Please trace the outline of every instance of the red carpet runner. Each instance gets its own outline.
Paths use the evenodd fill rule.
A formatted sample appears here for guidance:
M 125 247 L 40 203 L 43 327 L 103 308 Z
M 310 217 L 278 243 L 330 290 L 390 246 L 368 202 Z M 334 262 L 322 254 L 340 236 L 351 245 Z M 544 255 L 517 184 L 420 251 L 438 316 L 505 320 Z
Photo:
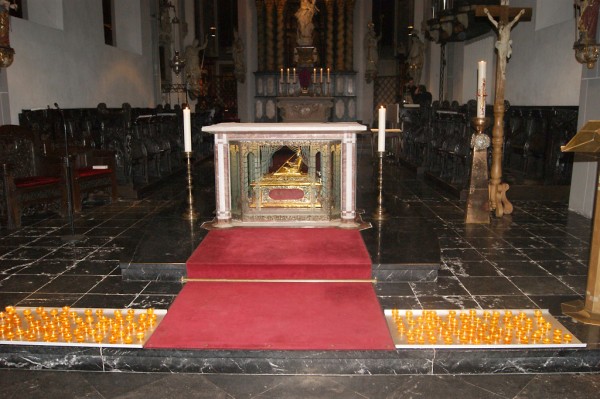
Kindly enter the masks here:
M 188 282 L 174 302 L 163 320 L 144 347 L 151 348 L 270 350 L 394 350 L 394 345 L 371 283 L 349 283 L 215 282 Z M 371 275 L 371 262 L 359 232 L 355 230 L 325 229 L 245 229 L 211 230 L 188 261 L 188 278 L 271 279 L 369 279 Z

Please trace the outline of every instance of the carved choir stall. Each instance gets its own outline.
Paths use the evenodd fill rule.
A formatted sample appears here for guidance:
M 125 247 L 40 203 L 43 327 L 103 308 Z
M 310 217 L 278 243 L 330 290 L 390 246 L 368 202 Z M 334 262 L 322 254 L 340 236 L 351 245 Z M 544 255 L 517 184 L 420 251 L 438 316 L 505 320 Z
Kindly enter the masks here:
M 366 130 L 366 126 L 355 123 L 224 123 L 205 127 L 203 131 L 214 134 L 215 140 L 216 220 L 211 223 L 213 227 L 229 227 L 241 225 L 278 225 L 295 224 L 335 226 L 354 228 L 359 227 L 355 208 L 356 180 L 356 134 Z

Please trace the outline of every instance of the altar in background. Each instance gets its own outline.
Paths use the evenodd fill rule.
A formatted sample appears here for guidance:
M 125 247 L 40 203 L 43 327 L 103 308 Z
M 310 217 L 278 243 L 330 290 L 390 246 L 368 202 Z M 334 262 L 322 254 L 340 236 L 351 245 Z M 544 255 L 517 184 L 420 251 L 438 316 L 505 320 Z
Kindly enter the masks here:
M 230 227 L 242 225 L 288 225 L 358 227 L 356 208 L 356 168 L 357 160 L 356 135 L 366 131 L 366 126 L 352 122 L 332 123 L 225 123 L 204 127 L 204 131 L 215 135 L 216 218 L 212 227 Z

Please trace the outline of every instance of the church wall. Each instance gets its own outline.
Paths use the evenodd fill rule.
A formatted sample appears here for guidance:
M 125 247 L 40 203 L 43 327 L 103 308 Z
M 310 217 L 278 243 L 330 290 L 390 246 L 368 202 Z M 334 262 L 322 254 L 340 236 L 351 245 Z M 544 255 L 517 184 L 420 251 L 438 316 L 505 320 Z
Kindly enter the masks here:
M 508 63 L 505 98 L 513 105 L 575 105 L 579 104 L 580 66 L 573 57 L 574 23 L 571 0 L 556 0 L 550 7 L 546 4 L 551 2 L 531 0 L 512 0 L 510 6 L 533 7 L 533 19 L 529 22 L 521 22 L 514 27 L 511 36 L 513 40 L 513 53 Z M 462 51 L 452 42 L 446 46 L 455 46 L 452 51 L 447 50 L 447 62 L 452 74 L 452 82 L 445 81 L 452 88 L 452 92 L 447 91 L 446 100 L 458 100 L 461 104 L 475 97 L 477 61 L 484 60 L 488 61 L 487 74 L 490 84 L 487 101 L 490 105 L 493 101 L 496 56 L 494 45 L 497 34 L 491 33 L 465 43 Z M 439 59 L 440 44 L 430 43 L 425 68 L 429 69 L 422 76 L 430 76 L 426 84 L 432 93 L 434 100 L 438 99 Z M 431 12 L 425 9 L 424 17 L 429 19 Z M 543 10 L 538 17 L 537 7 L 543 5 Z M 570 12 L 565 15 L 566 3 L 571 7 Z M 448 57 L 454 52 L 453 59 Z
M 100 1 L 63 0 L 63 29 L 56 29 L 30 21 L 16 18 L 11 18 L 11 45 L 16 51 L 13 65 L 6 69 L 8 98 L 10 110 L 10 120 L 3 123 L 18 123 L 18 115 L 22 109 L 30 109 L 52 107 L 55 102 L 64 108 L 94 107 L 102 101 L 110 107 L 118 107 L 126 101 L 135 107 L 155 106 L 156 101 L 153 74 L 153 55 L 151 35 L 151 0 L 141 0 L 133 2 L 126 0 L 115 0 L 115 19 L 117 48 L 104 43 L 102 8 Z M 119 13 L 119 9 L 129 10 L 127 14 Z M 121 40 L 123 48 L 119 46 Z
M 572 47 L 575 40 L 575 22 L 572 12 L 572 2 L 568 0 L 560 0 L 550 8 L 546 8 L 545 1 L 543 6 L 544 10 L 538 15 L 536 4 L 542 9 L 542 4 L 533 0 L 510 1 L 511 6 L 525 6 L 533 8 L 533 18 L 531 22 L 520 23 L 514 28 L 511 37 L 513 41 L 513 55 L 508 64 L 507 69 L 506 98 L 514 105 L 579 105 L 579 95 L 581 66 L 575 59 Z M 566 14 L 567 19 L 557 23 L 553 23 L 565 16 L 563 8 L 555 6 L 569 3 L 571 7 L 571 12 Z M 535 29 L 538 25 L 544 28 Z M 555 14 L 550 14 L 550 10 Z
M 594 197 L 596 193 L 597 181 L 597 161 L 584 156 L 583 154 L 576 154 L 573 170 L 569 203 L 569 209 L 586 217 L 591 218 L 594 210 Z M 600 66 L 597 62 L 593 69 L 589 69 L 585 66 L 581 66 L 581 89 L 579 99 L 579 110 L 578 129 L 584 126 L 587 121 L 594 120 L 600 120 L 600 75 Z

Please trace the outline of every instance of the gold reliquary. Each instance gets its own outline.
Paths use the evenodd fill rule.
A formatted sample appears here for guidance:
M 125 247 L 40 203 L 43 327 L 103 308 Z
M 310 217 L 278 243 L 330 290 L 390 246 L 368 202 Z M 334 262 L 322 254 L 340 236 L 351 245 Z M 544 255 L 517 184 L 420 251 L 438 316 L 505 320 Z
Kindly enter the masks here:
M 308 173 L 303 170 L 305 165 L 302 155 L 299 149 L 289 158 L 274 172 L 266 174 L 256 181 L 250 184 L 253 194 L 250 200 L 250 208 L 321 208 L 321 192 L 322 184 L 320 180 L 316 180 L 309 177 Z

